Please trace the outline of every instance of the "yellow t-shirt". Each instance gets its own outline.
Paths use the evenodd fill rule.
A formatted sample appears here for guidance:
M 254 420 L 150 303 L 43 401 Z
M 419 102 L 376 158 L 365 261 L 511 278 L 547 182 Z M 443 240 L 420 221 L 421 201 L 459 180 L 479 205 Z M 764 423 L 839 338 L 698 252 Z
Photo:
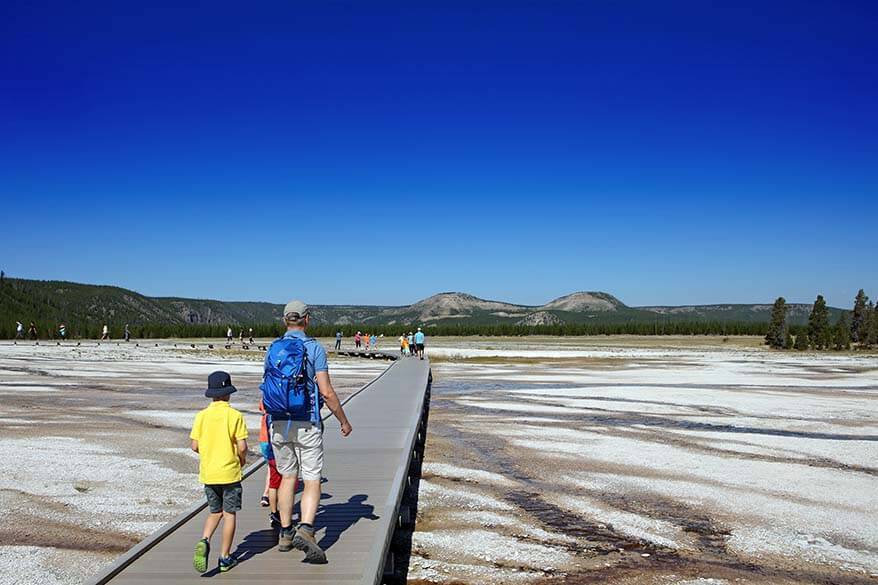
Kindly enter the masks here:
M 236 441 L 248 438 L 248 431 L 242 414 L 231 407 L 227 401 L 215 401 L 196 415 L 190 435 L 191 439 L 198 441 L 200 460 L 199 478 L 202 483 L 208 485 L 236 483 L 242 479 L 241 468 L 237 453 Z

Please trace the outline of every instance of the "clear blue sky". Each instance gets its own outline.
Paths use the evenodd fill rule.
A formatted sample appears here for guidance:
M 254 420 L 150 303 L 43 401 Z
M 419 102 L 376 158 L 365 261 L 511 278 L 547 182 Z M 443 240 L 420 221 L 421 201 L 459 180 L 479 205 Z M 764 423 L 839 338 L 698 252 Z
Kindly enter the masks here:
M 878 207 L 878 5 L 874 2 L 641 2 L 499 2 L 53 3 L 5 1 L 0 27 L 0 196 L 3 210 L 0 266 L 13 276 L 117 284 L 149 294 L 283 302 L 294 296 L 316 303 L 407 303 L 446 289 L 535 305 L 575 290 L 607 290 L 633 305 L 771 301 L 780 293 L 793 301 L 810 301 L 821 291 L 833 305 L 849 306 L 858 287 L 878 297 L 875 242 Z

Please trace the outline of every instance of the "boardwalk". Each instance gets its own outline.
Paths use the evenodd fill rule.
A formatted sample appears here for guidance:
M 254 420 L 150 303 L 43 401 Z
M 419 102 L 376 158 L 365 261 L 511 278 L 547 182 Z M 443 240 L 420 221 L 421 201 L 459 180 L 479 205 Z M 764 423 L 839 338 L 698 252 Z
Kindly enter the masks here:
M 406 484 L 413 448 L 423 434 L 421 418 L 429 399 L 429 360 L 404 359 L 395 362 L 380 376 L 352 398 L 345 407 L 355 431 L 348 439 L 341 438 L 335 421 L 328 422 L 325 434 L 324 494 L 316 521 L 319 542 L 326 550 L 329 564 L 312 565 L 301 562 L 304 555 L 298 551 L 282 553 L 277 550 L 275 533 L 269 529 L 266 509 L 259 507 L 258 500 L 263 491 L 264 469 L 251 469 L 244 483 L 245 507 L 239 514 L 236 540 L 240 566 L 221 576 L 216 570 L 216 553 L 212 552 L 210 570 L 204 577 L 192 569 L 192 547 L 200 537 L 205 511 L 193 510 L 136 547 L 91 583 L 156 584 L 205 583 L 204 578 L 216 576 L 223 583 L 275 583 L 294 582 L 301 585 L 320 584 L 380 584 L 385 560 L 399 515 L 399 507 Z M 218 532 L 213 541 L 215 552 L 219 545 Z

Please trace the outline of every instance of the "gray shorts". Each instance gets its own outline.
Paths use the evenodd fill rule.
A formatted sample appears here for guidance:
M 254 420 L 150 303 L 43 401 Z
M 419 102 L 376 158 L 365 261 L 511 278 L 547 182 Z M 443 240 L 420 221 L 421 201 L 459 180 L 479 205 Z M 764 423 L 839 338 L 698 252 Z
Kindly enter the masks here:
M 204 485 L 204 490 L 211 515 L 223 512 L 234 513 L 242 509 L 242 486 L 240 482 L 229 484 Z
M 322 479 L 323 459 L 323 445 L 322 428 L 306 421 L 272 421 L 271 428 L 271 444 L 275 457 L 277 469 L 282 476 L 293 477 L 298 475 L 301 468 L 301 478 L 307 481 L 314 480 L 318 481 Z

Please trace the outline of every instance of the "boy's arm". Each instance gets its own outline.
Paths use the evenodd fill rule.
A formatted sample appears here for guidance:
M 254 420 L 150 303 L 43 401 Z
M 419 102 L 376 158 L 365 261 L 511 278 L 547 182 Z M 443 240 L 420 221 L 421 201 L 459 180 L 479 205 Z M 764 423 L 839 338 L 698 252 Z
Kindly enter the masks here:
M 201 430 L 201 413 L 199 412 L 195 417 L 193 423 L 192 429 L 190 433 L 190 437 L 191 441 L 190 446 L 193 452 L 199 453 L 199 448 L 198 439 L 200 438 Z
M 238 439 L 237 442 L 237 449 L 239 461 L 242 468 L 245 466 L 248 447 L 246 439 Z
M 331 383 L 328 371 L 321 371 L 316 373 L 315 377 L 317 382 L 319 391 L 326 405 L 332 413 L 338 420 L 341 426 L 341 434 L 346 437 L 351 433 L 352 429 L 351 425 L 344 412 L 343 408 Z

